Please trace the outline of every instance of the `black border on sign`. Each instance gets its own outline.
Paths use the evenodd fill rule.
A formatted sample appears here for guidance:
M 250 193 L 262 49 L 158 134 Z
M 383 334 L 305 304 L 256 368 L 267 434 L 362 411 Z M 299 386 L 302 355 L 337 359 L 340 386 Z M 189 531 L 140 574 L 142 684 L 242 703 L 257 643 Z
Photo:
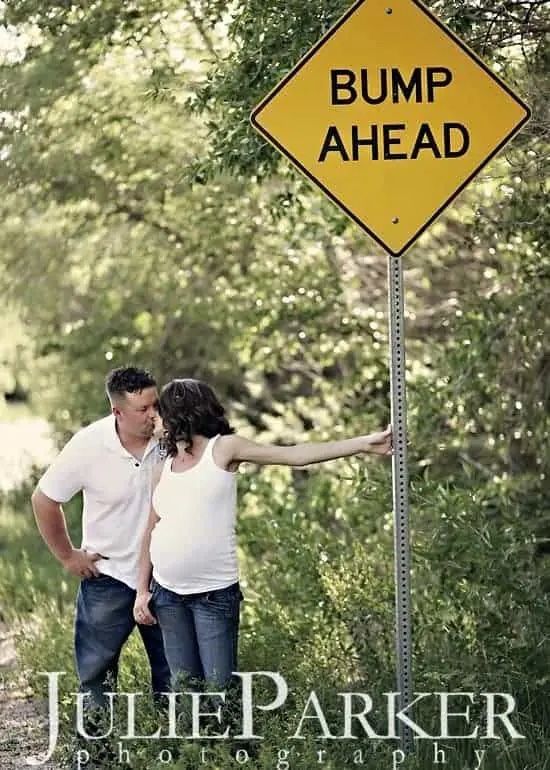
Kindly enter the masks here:
M 361 5 L 370 0 L 358 0 L 345 13 L 302 58 L 294 67 L 264 98 L 254 109 L 250 117 L 251 124 L 276 148 L 284 155 L 308 178 L 318 187 L 374 240 L 393 256 L 402 256 L 420 236 L 473 179 L 484 166 L 503 148 L 531 117 L 531 109 L 511 89 L 503 80 L 490 70 L 483 60 L 474 52 L 451 30 L 446 27 L 431 11 L 418 0 L 410 0 L 426 15 L 472 59 L 521 107 L 525 110 L 525 116 L 499 144 L 457 188 L 436 211 L 430 218 L 410 239 L 399 251 L 395 252 L 342 203 L 333 193 L 318 180 L 284 147 L 266 130 L 258 122 L 257 117 L 263 109 L 284 87 L 294 76 L 338 30 Z

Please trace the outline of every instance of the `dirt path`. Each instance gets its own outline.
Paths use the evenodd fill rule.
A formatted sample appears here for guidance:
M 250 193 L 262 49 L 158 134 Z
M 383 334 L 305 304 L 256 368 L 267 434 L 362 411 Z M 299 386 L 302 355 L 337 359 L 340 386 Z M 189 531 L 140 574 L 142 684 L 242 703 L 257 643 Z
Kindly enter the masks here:
M 14 633 L 0 622 L 0 770 L 24 770 L 29 768 L 25 761 L 27 757 L 39 754 L 46 749 L 48 734 L 48 721 L 43 704 L 37 704 L 35 699 L 31 699 L 23 684 L 19 681 L 16 665 L 17 661 L 14 640 Z M 39 766 L 47 770 L 61 770 L 59 765 L 52 763 Z

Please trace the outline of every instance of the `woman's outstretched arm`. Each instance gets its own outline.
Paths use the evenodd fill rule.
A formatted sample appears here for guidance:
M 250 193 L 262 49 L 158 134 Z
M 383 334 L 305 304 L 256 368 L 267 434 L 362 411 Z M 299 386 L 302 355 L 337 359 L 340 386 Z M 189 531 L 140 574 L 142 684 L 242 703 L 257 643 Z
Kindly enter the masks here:
M 290 446 L 285 446 L 256 443 L 238 435 L 221 436 L 215 447 L 216 461 L 223 467 L 233 469 L 241 462 L 250 462 L 261 465 L 275 464 L 299 467 L 347 456 L 365 453 L 387 456 L 392 454 L 392 428 L 389 424 L 386 430 L 348 439 L 315 443 L 303 443 Z

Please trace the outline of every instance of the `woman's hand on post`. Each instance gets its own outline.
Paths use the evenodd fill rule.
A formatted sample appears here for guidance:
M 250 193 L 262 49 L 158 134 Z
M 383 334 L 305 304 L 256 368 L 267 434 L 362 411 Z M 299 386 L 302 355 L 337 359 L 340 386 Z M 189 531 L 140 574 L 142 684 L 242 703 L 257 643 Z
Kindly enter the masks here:
M 134 604 L 133 615 L 136 623 L 144 625 L 153 625 L 157 623 L 156 619 L 149 610 L 149 603 L 152 596 L 151 592 L 147 591 L 145 592 L 138 592 Z
M 393 453 L 393 434 L 391 425 L 390 423 L 384 431 L 377 432 L 370 434 L 365 437 L 365 452 L 384 456 L 391 456 Z

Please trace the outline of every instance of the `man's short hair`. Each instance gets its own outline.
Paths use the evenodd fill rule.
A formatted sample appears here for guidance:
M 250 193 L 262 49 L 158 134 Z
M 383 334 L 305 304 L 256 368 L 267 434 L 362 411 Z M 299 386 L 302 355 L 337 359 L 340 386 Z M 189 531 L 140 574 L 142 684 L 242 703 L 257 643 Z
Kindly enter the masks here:
M 155 387 L 157 384 L 152 374 L 147 370 L 135 367 L 119 367 L 109 372 L 106 378 L 105 385 L 107 394 L 110 399 L 123 396 L 127 393 L 131 393 L 138 392 L 146 388 Z

